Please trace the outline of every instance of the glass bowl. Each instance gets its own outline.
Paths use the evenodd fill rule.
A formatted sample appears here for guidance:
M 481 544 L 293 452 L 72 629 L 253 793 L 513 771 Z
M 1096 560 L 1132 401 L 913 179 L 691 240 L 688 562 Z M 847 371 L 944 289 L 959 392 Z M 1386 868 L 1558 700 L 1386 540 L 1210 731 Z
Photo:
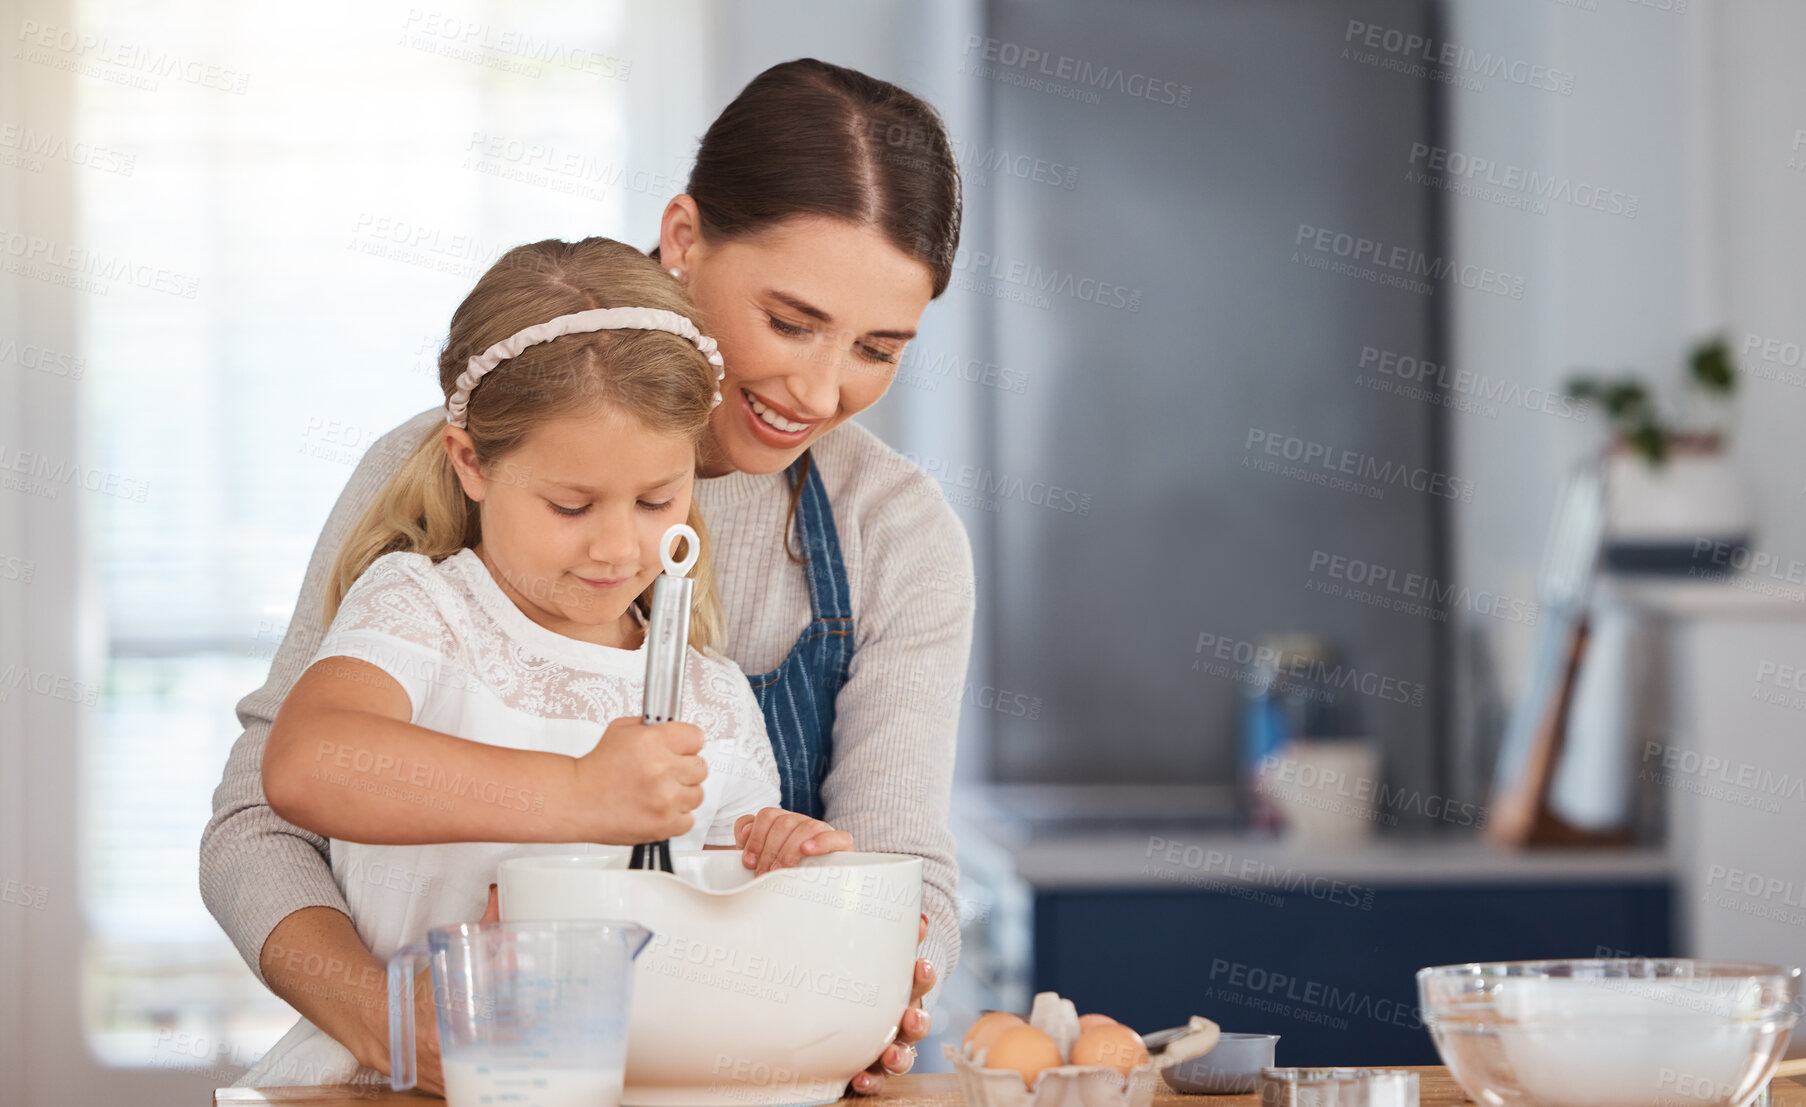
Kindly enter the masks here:
M 1799 1013 L 1800 970 L 1753 963 L 1680 959 L 1586 959 L 1465 964 L 1423 968 L 1417 975 L 1422 1016 L 1443 1061 L 1470 1099 L 1491 1107 L 1736 1107 L 1761 1090 L 1783 1053 Z

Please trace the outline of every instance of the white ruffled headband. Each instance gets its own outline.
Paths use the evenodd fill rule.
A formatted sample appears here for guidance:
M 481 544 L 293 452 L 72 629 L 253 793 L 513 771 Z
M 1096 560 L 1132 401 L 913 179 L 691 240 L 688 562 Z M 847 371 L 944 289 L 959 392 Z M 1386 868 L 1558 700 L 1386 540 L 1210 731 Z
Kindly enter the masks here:
M 485 376 L 501 362 L 519 355 L 526 347 L 550 341 L 568 334 L 614 329 L 658 330 L 675 334 L 692 342 L 718 372 L 712 406 L 721 404 L 720 382 L 725 378 L 724 363 L 714 339 L 702 334 L 689 318 L 668 310 L 638 307 L 616 307 L 591 309 L 561 316 L 527 328 L 491 346 L 480 355 L 473 356 L 455 382 L 456 387 L 446 403 L 448 425 L 465 428 L 471 394 Z

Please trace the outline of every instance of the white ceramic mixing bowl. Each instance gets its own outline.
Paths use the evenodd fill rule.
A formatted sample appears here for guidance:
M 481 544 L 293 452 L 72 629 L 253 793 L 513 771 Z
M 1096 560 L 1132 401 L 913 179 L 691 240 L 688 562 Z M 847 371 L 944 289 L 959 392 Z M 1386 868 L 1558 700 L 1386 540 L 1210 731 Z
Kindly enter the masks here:
M 835 853 L 753 879 L 734 850 L 674 852 L 675 874 L 628 870 L 628 848 L 578 856 L 530 856 L 503 861 L 498 878 L 502 919 L 622 919 L 648 927 L 654 935 L 635 963 L 623 1103 L 627 1107 L 787 1107 L 836 1101 L 853 1075 L 870 1065 L 892 1039 L 910 996 L 921 906 L 921 860 L 914 856 L 864 852 Z

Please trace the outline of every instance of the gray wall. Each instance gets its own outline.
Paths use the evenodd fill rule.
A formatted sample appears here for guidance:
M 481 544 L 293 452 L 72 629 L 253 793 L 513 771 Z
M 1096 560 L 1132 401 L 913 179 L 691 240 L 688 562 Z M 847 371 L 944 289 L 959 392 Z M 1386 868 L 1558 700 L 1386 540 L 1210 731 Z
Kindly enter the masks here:
M 1001 259 L 987 270 L 963 255 L 968 277 L 1008 279 L 1012 263 L 1069 273 L 1138 292 L 1134 309 L 1050 292 L 1042 303 L 995 298 L 993 361 L 1028 367 L 1032 383 L 1022 394 L 994 393 L 993 482 L 1041 481 L 1090 496 L 1088 512 L 1047 509 L 1004 495 L 985 513 L 997 537 L 988 589 L 998 685 L 1044 698 L 1040 720 L 998 716 L 995 775 L 1007 781 L 1225 781 L 1233 777 L 1241 685 L 1192 668 L 1200 632 L 1249 643 L 1272 631 L 1322 631 L 1342 645 L 1347 666 L 1427 690 L 1415 708 L 1356 692 L 1343 696 L 1363 731 L 1384 740 L 1394 784 L 1433 788 L 1440 623 L 1314 592 L 1309 560 L 1318 551 L 1441 578 L 1438 530 L 1447 499 L 1388 484 L 1379 499 L 1248 468 L 1250 432 L 1272 433 L 1410 469 L 1439 471 L 1436 406 L 1356 384 L 1363 346 L 1434 359 L 1435 318 L 1451 287 L 1414 292 L 1309 268 L 1296 240 L 1302 223 L 1436 256 L 1432 191 L 1402 181 L 1412 142 L 1430 140 L 1432 83 L 1368 65 L 1344 53 L 1351 18 L 1407 32 L 1426 29 L 1427 3 L 1138 2 L 1105 5 L 1066 0 L 991 3 L 992 39 L 1190 87 L 1188 105 L 1153 102 L 1107 87 L 1093 104 L 993 75 L 992 143 L 1077 167 L 1072 190 L 1020 179 L 999 182 L 969 216 L 990 235 L 967 246 Z

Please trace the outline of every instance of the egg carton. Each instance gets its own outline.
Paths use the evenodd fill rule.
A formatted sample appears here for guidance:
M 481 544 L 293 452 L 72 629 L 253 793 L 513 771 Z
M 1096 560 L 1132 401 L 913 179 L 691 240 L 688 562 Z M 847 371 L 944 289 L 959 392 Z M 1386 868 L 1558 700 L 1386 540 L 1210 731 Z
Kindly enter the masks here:
M 1218 1038 L 1216 1023 L 1194 1016 L 1187 1033 L 1166 1045 L 1148 1061 L 1124 1073 L 1107 1066 L 1062 1065 L 1043 1069 L 1031 1091 L 1016 1070 L 984 1068 L 986 1049 L 969 1056 L 962 1047 L 943 1043 L 943 1054 L 951 1064 L 966 1107 L 1150 1107 L 1161 1070 L 1199 1056 L 1213 1048 Z M 1080 1033 L 1076 1005 L 1052 992 L 1037 993 L 1028 1022 L 1051 1037 L 1066 1058 Z

